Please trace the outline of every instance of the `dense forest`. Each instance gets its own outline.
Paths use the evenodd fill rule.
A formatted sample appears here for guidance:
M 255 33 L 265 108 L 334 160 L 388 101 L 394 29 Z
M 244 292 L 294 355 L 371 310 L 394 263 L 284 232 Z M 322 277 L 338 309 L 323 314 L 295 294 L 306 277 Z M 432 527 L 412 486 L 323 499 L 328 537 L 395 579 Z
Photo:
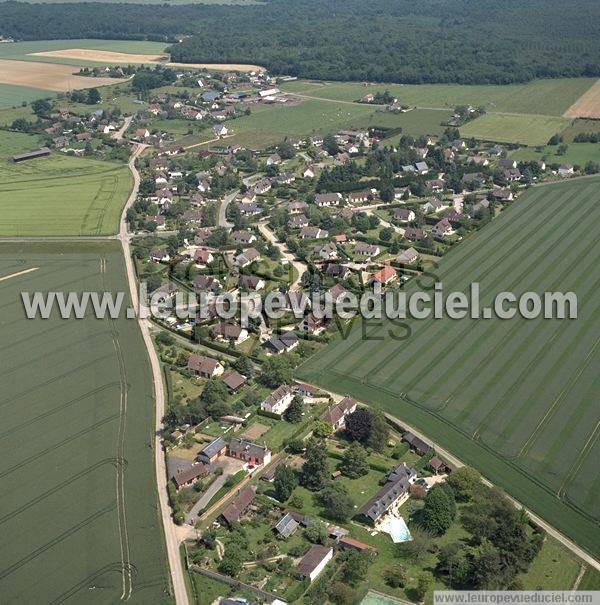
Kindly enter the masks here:
M 0 33 L 21 40 L 75 38 L 118 38 L 174 41 L 183 36 L 184 41 L 171 46 L 173 60 L 188 62 L 237 62 L 262 64 L 274 73 L 321 79 L 419 83 L 429 82 L 494 83 L 522 82 L 537 78 L 569 76 L 600 76 L 600 3 L 595 0 L 527 0 L 424 0 L 417 2 L 401 0 L 268 0 L 264 3 L 249 6 L 215 5 L 152 6 L 137 4 L 31 4 L 16 2 L 0 2 Z

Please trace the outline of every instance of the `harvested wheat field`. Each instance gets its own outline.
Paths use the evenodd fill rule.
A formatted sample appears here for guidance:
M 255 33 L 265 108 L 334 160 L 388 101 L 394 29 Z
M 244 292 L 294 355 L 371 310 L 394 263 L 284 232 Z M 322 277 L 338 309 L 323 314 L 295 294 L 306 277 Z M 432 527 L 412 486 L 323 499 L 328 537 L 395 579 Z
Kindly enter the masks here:
M 598 80 L 574 103 L 567 109 L 563 115 L 568 118 L 587 118 L 600 119 L 600 80 Z
M 54 64 L 12 60 L 0 60 L 0 84 L 7 84 L 31 87 L 56 92 L 62 92 L 75 89 L 83 89 L 121 83 L 124 79 L 112 78 L 96 78 L 74 75 L 75 67 L 71 66 Z
M 254 71 L 264 71 L 264 68 L 256 65 L 244 64 L 182 63 L 170 63 L 166 55 L 133 54 L 91 49 L 62 49 L 64 50 L 45 51 L 31 54 L 39 56 L 54 57 L 112 63 L 127 63 L 162 64 L 174 67 L 206 69 L 247 72 Z

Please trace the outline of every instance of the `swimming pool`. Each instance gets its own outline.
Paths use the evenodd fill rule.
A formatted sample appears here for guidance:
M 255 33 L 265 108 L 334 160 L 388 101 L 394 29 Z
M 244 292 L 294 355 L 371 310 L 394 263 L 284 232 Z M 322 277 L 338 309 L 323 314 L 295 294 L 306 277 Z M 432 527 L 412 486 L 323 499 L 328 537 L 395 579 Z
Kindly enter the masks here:
M 412 539 L 410 532 L 405 522 L 403 517 L 389 515 L 380 526 L 381 531 L 387 533 L 391 536 L 393 543 L 399 543 L 409 541 Z

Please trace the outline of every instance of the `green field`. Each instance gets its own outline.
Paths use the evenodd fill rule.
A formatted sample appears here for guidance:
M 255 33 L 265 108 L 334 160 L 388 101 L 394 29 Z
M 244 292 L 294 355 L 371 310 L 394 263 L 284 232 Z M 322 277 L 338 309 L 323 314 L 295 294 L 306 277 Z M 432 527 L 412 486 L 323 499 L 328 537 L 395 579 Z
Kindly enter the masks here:
M 518 296 L 526 291 L 574 291 L 578 297 L 578 320 L 525 320 L 519 316 L 511 320 L 409 320 L 410 337 L 398 340 L 388 334 L 403 335 L 405 331 L 395 323 L 376 321 L 367 326 L 358 321 L 346 339 L 337 338 L 299 368 L 299 377 L 336 391 L 342 390 L 368 403 L 376 405 L 413 424 L 499 485 L 591 552 L 600 553 L 600 482 L 596 468 L 600 450 L 598 408 L 600 393 L 599 357 L 598 258 L 595 235 L 588 226 L 600 217 L 600 178 L 532 188 L 494 221 L 461 244 L 441 261 L 435 273 L 444 284 L 444 292 L 469 291 L 471 282 L 480 282 L 482 308 L 490 305 L 497 293 L 508 291 Z M 409 293 L 418 290 L 416 280 L 407 287 Z
M 278 142 L 287 136 L 296 137 L 331 133 L 344 128 L 376 127 L 393 128 L 401 127 L 405 133 L 417 136 L 423 134 L 440 134 L 443 130 L 442 123 L 449 118 L 449 112 L 420 110 L 401 114 L 392 114 L 388 112 L 379 111 L 371 106 L 354 104 L 336 103 L 329 101 L 307 100 L 293 106 L 263 106 L 252 109 L 252 114 L 227 123 L 236 136 L 228 141 L 252 147 L 264 147 Z M 163 124 L 165 128 L 169 126 L 170 121 Z
M 128 168 L 122 164 L 72 157 L 57 153 L 47 157 L 16 164 L 8 158 L 14 154 L 39 148 L 39 142 L 36 137 L 19 133 L 2 132 L 0 136 L 0 235 L 7 236 L 64 235 L 100 235 L 116 233 L 121 210 L 131 189 L 131 176 Z
M 569 163 L 582 167 L 589 161 L 600 162 L 600 143 L 569 143 L 566 152 L 562 155 L 557 155 L 557 146 L 545 146 L 539 149 L 534 147 L 526 147 L 520 148 L 510 154 L 510 157 L 518 161 L 543 160 L 547 163 L 552 163 L 556 164 Z
M 167 595 L 169 583 L 154 472 L 154 408 L 152 378 L 143 343 L 135 321 L 122 319 L 62 319 L 55 313 L 47 320 L 26 320 L 20 293 L 40 291 L 127 291 L 122 252 L 118 243 L 74 243 L 0 244 L 0 277 L 37 267 L 36 271 L 0 282 L 0 295 L 3 311 L 1 366 L 3 390 L 0 403 L 2 418 L 2 461 L 0 468 L 0 524 L 3 538 L 0 545 L 0 576 L 3 603 L 83 603 L 90 605 L 120 602 L 125 579 L 125 596 L 131 591 L 129 603 L 158 605 L 172 602 Z
M 485 106 L 488 112 L 527 113 L 560 116 L 597 80 L 591 78 L 538 80 L 523 84 L 503 85 L 465 85 L 443 84 L 421 85 L 387 85 L 365 86 L 360 83 L 336 83 L 323 85 L 304 81 L 296 81 L 283 84 L 281 88 L 288 91 L 313 97 L 350 101 L 355 101 L 372 92 L 388 90 L 403 104 L 414 105 L 425 108 L 452 109 L 458 105 Z
M 56 93 L 49 91 L 36 88 L 27 87 L 0 83 L 0 110 L 7 108 L 18 107 L 24 102 L 28 103 L 39 98 L 51 98 L 56 96 Z
M 75 39 L 73 40 L 53 40 L 20 42 L 0 44 L 0 59 L 22 60 L 84 66 L 97 65 L 105 65 L 107 62 L 97 63 L 78 59 L 68 58 L 36 56 L 31 53 L 68 49 L 72 48 L 101 50 L 137 54 L 159 54 L 163 52 L 167 45 L 163 43 L 146 41 L 114 40 Z
M 516 115 L 488 113 L 460 127 L 461 136 L 506 143 L 517 143 L 525 145 L 543 145 L 549 140 L 551 136 L 562 131 L 570 123 L 567 119 L 558 117 L 537 115 Z

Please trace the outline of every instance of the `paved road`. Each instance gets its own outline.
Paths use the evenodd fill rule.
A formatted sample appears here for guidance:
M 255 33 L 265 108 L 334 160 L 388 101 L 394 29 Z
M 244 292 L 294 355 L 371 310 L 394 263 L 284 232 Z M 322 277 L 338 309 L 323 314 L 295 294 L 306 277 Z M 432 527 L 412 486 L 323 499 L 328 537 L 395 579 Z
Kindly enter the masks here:
M 530 518 L 546 532 L 561 543 L 588 564 L 600 572 L 600 562 L 598 561 L 560 532 L 503 490 L 499 488 L 506 496 L 517 508 L 525 510 Z M 401 419 L 390 414 L 386 413 L 387 418 L 405 428 L 416 436 L 433 445 L 436 451 L 451 464 L 457 468 L 465 465 L 460 459 L 443 448 L 421 432 Z M 318 385 L 313 385 L 321 390 L 330 394 L 336 403 L 345 396 L 340 394 L 324 389 Z M 493 484 L 483 476 L 483 482 L 492 488 Z
M 263 236 L 280 250 L 283 259 L 287 260 L 296 270 L 297 274 L 296 278 L 289 288 L 291 291 L 299 289 L 302 274 L 307 270 L 306 264 L 296 259 L 294 255 L 288 251 L 284 243 L 278 241 L 274 233 L 270 230 L 265 222 L 259 222 L 258 227 Z
M 224 197 L 220 205 L 219 211 L 218 224 L 221 227 L 229 228 L 233 228 L 234 224 L 228 221 L 226 217 L 227 213 L 227 209 L 229 205 L 235 198 L 238 195 L 239 191 L 237 190 L 229 194 Z
M 148 354 L 151 365 L 153 376 L 156 406 L 155 417 L 155 441 L 154 445 L 156 477 L 160 507 L 175 601 L 177 605 L 189 605 L 182 566 L 179 552 L 180 538 L 171 517 L 171 511 L 168 500 L 167 491 L 167 473 L 165 457 L 163 452 L 160 434 L 162 427 L 162 421 L 165 411 L 165 401 L 161 367 L 151 339 L 148 320 L 141 318 L 138 314 L 137 319 Z M 133 189 L 123 209 L 120 223 L 119 238 L 122 244 L 132 304 L 136 311 L 136 316 L 138 309 L 138 297 L 136 277 L 131 256 L 130 243 L 130 236 L 126 219 L 126 213 L 137 198 L 140 181 L 140 176 L 135 165 L 135 161 L 147 146 L 142 144 L 135 144 L 128 165 L 134 179 Z

